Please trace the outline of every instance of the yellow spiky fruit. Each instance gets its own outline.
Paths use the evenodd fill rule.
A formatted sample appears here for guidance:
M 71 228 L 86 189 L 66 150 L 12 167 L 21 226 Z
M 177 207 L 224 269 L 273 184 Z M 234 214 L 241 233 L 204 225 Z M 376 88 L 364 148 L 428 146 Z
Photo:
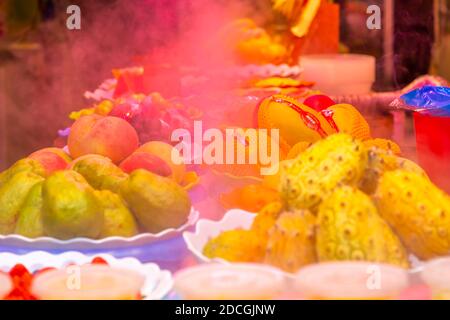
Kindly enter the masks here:
M 274 202 L 267 205 L 258 213 L 253 222 L 251 229 L 256 232 L 262 235 L 266 236 L 277 220 L 280 214 L 283 209 L 283 204 L 279 202 Z
M 386 139 L 382 139 L 376 138 L 378 139 L 371 139 L 364 141 L 364 145 L 368 148 L 375 147 L 388 151 L 392 152 L 395 155 L 399 156 L 401 153 L 401 149 L 399 145 L 393 141 L 391 140 Z
M 232 262 L 242 262 L 255 263 L 260 262 L 264 259 L 265 248 L 264 244 L 261 244 L 258 233 L 248 230 L 243 230 L 239 229 L 237 230 L 225 231 L 218 236 L 209 240 L 203 250 L 203 254 L 210 259 L 219 258 Z
M 409 172 L 405 170 L 397 170 L 386 172 L 381 178 L 375 196 L 376 202 L 381 215 L 397 233 L 409 251 L 422 259 L 428 259 L 450 253 L 450 196 L 438 188 L 428 179 L 422 175 L 414 172 Z
M 397 157 L 398 165 L 398 169 L 401 169 L 409 172 L 413 172 L 418 174 L 422 176 L 427 179 L 429 179 L 428 175 L 427 174 L 424 169 L 419 166 L 418 164 L 413 161 L 412 160 L 400 157 Z
M 289 272 L 296 272 L 302 266 L 316 262 L 315 241 L 315 217 L 307 210 L 299 210 L 292 212 L 286 212 L 281 215 L 269 232 L 269 236 L 267 244 L 267 250 L 264 262 L 277 267 Z
M 327 197 L 338 185 L 357 185 L 363 174 L 367 165 L 367 153 L 361 141 L 359 141 L 346 134 L 336 134 L 318 142 L 308 149 L 285 168 L 280 184 L 280 190 L 283 200 L 286 202 L 288 209 L 309 209 L 315 211 L 323 198 Z
M 367 121 L 361 113 L 353 106 L 349 104 L 339 104 L 329 107 L 324 111 L 330 113 L 333 120 L 341 133 L 346 133 L 357 139 L 364 140 L 371 139 L 371 132 L 370 127 Z
M 374 193 L 377 187 L 380 178 L 384 172 L 391 171 L 399 169 L 403 169 L 407 171 L 419 173 L 425 177 L 427 177 L 426 173 L 419 165 L 408 159 L 397 157 L 392 151 L 388 151 L 375 147 L 368 148 L 368 164 L 362 179 L 361 180 L 359 186 L 363 191 L 370 195 Z
M 383 219 L 379 215 L 375 205 L 367 195 L 355 188 L 344 186 L 337 189 L 321 204 L 318 215 L 318 223 L 316 248 L 319 262 L 344 260 L 367 261 L 380 262 L 394 264 L 404 267 L 408 267 L 408 262 L 406 252 L 399 240 Z
M 285 160 L 280 162 L 278 172 L 272 175 L 268 175 L 264 176 L 262 183 L 263 186 L 269 188 L 273 189 L 278 191 L 280 187 L 281 177 L 285 175 L 284 171 L 286 167 L 287 168 L 289 164 L 293 162 L 293 159 L 288 159 L 290 160 Z

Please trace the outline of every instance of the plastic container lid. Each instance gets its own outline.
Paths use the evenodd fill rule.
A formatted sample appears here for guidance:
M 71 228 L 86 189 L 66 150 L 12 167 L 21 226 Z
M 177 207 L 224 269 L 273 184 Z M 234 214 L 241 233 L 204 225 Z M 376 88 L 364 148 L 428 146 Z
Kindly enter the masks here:
M 13 288 L 13 284 L 10 276 L 1 272 L 0 273 L 0 300 L 4 299 L 12 290 Z
M 450 293 L 450 257 L 445 257 L 432 260 L 426 263 L 422 272 L 421 275 L 422 280 L 435 291 L 446 291 Z
M 82 266 L 75 266 L 64 269 L 50 270 L 36 276 L 33 281 L 31 290 L 32 294 L 40 299 L 47 300 L 132 300 L 140 297 L 140 293 L 145 281 L 144 276 L 134 271 L 114 268 L 109 266 L 97 265 L 84 265 Z
M 304 296 L 309 299 L 392 299 L 398 296 L 408 285 L 409 281 L 407 271 L 398 267 L 384 264 L 365 262 L 335 262 L 312 265 L 302 269 L 295 275 L 295 289 Z
M 285 276 L 280 272 L 273 268 L 261 265 L 253 264 L 205 264 L 198 266 L 186 269 L 179 272 L 175 275 L 175 290 L 182 298 L 191 300 L 212 299 L 220 299 L 227 300 L 236 299 L 240 300 L 265 299 L 274 299 L 281 293 L 285 286 Z

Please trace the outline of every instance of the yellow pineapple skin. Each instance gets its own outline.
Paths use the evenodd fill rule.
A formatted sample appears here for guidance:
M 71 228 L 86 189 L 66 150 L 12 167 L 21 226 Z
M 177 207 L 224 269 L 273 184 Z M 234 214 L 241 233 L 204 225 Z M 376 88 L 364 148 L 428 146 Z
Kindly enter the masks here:
M 338 185 L 357 185 L 359 182 L 367 166 L 368 156 L 367 151 L 361 141 L 357 140 L 346 134 L 335 134 L 314 144 L 293 161 L 286 164 L 280 183 L 280 192 L 284 201 L 287 205 L 288 210 L 303 209 L 308 209 L 315 212 L 322 199 L 326 198 Z
M 408 261 L 406 252 L 399 240 L 383 219 L 379 216 L 376 206 L 368 196 L 358 189 L 348 186 L 344 186 L 337 189 L 321 204 L 318 214 L 318 227 L 316 237 L 316 248 L 319 262 L 334 261 L 369 261 L 393 264 L 408 268 Z
M 316 262 L 315 241 L 315 216 L 307 210 L 299 210 L 292 212 L 285 212 L 281 214 L 277 221 L 269 232 L 266 254 L 264 262 L 288 272 L 292 273 L 298 271 L 302 266 Z
M 404 170 L 387 171 L 381 178 L 376 193 L 374 197 L 381 215 L 399 236 L 407 249 L 421 259 L 428 259 L 444 255 L 448 255 L 450 251 L 450 197 L 431 182 L 429 179 L 418 173 Z
M 230 262 L 257 263 L 262 262 L 265 254 L 265 244 L 260 242 L 259 234 L 250 230 L 243 230 L 239 229 L 237 230 L 225 231 L 218 236 L 209 240 L 203 250 L 203 254 L 210 259 L 220 258 Z

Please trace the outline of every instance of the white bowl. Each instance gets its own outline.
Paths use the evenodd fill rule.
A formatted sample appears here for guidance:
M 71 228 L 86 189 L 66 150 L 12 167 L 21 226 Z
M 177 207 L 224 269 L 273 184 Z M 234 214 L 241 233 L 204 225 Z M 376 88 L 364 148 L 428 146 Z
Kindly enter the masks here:
M 26 249 L 45 250 L 82 250 L 87 249 L 106 250 L 122 248 L 134 246 L 140 246 L 175 237 L 196 223 L 199 217 L 199 212 L 192 208 L 187 222 L 178 228 L 170 228 L 162 231 L 156 234 L 150 233 L 141 233 L 131 237 L 109 237 L 101 239 L 79 238 L 75 238 L 67 240 L 61 240 L 49 237 L 29 238 L 17 234 L 5 235 L 0 235 L 0 244 L 3 246 L 14 247 Z
M 94 256 L 103 258 L 111 267 L 126 269 L 135 271 L 145 277 L 145 282 L 141 292 L 144 300 L 158 300 L 162 299 L 169 293 L 173 286 L 173 279 L 171 273 L 166 270 L 161 270 L 158 265 L 151 263 L 147 263 L 143 264 L 134 258 L 123 258 L 119 259 L 107 254 L 100 254 Z M 0 253 L 0 270 L 6 272 L 13 268 L 17 264 L 22 264 L 32 273 L 46 267 L 63 268 L 70 264 L 80 265 L 92 262 L 93 256 L 87 256 L 78 252 L 67 252 L 62 254 L 56 255 L 41 251 L 36 251 L 25 255 L 19 255 L 8 253 Z
M 200 262 L 212 262 L 231 263 L 223 259 L 218 258 L 210 259 L 203 254 L 203 249 L 204 247 L 210 239 L 216 237 L 225 231 L 240 229 L 250 229 L 256 214 L 237 209 L 227 211 L 220 221 L 213 221 L 205 219 L 200 219 L 197 224 L 194 232 L 189 232 L 187 231 L 183 233 L 183 237 L 188 248 Z

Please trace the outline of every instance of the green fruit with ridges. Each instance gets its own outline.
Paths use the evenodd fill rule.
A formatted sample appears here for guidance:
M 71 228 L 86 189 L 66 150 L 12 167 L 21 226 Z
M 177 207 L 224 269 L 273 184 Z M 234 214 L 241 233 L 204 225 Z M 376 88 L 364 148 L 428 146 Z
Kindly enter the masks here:
M 155 233 L 162 231 L 169 228 L 178 228 L 187 222 L 191 207 L 191 203 L 187 192 L 175 182 L 168 178 L 162 177 L 142 169 L 138 169 L 131 173 L 128 179 L 121 185 L 121 194 L 134 214 L 138 221 L 145 231 Z
M 0 188 L 0 234 L 5 234 L 5 235 L 13 233 L 15 229 L 20 210 L 28 195 L 33 186 L 44 180 L 44 178 L 30 171 L 20 171 L 8 179 Z
M 80 174 L 74 171 L 58 171 L 52 175 L 44 182 L 42 194 L 44 204 L 42 218 L 45 233 L 49 236 L 61 239 L 69 239 L 79 237 L 96 238 L 100 235 L 103 225 L 104 218 L 102 207 L 99 203 L 95 191 Z
M 31 238 L 35 238 L 44 236 L 44 230 L 42 220 L 42 209 L 43 205 L 42 192 L 43 181 L 33 186 L 25 200 L 24 204 L 22 205 L 17 223 L 15 230 L 15 233 L 23 236 Z
M 104 218 L 104 222 L 100 238 L 113 237 L 113 236 L 126 237 L 132 237 L 138 233 L 137 226 L 134 216 L 128 208 L 123 200 L 119 195 L 107 190 L 106 190 L 96 192 L 98 198 L 103 209 Z
M 92 187 L 98 190 L 109 190 L 117 193 L 119 192 L 121 183 L 127 179 L 128 175 L 125 173 L 108 158 L 100 155 L 87 155 L 75 160 L 71 166 L 71 169 L 82 175 Z
M 22 172 L 31 172 L 37 175 L 44 177 L 46 176 L 46 172 L 43 166 L 37 161 L 33 159 L 25 158 L 18 161 L 9 168 L 0 174 L 0 188 L 4 184 L 16 174 Z

